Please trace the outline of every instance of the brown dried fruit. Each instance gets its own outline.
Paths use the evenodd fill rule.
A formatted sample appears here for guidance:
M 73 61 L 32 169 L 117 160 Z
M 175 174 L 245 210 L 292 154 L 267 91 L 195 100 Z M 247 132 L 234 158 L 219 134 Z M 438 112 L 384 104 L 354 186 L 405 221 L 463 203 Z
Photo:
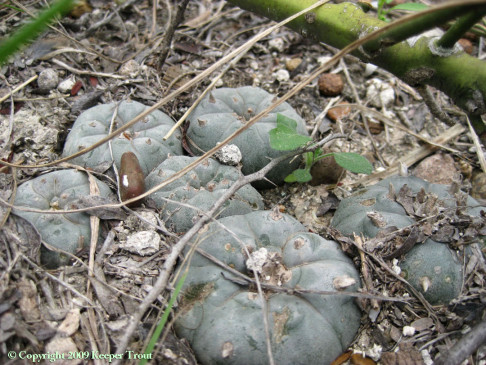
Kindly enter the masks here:
M 121 156 L 120 176 L 119 187 L 121 200 L 124 201 L 137 197 L 145 192 L 145 178 L 137 157 L 133 152 L 126 152 Z M 140 201 L 132 203 L 128 205 L 132 207 L 139 205 Z
M 342 93 L 344 87 L 344 83 L 341 75 L 337 74 L 328 73 L 324 73 L 319 77 L 318 81 L 318 85 L 321 95 L 328 96 L 336 96 Z

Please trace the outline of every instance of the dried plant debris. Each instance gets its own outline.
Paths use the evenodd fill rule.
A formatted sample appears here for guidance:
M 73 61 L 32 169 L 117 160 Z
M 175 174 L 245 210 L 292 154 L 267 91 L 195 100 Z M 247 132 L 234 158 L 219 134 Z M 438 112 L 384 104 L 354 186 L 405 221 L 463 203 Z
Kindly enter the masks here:
M 466 200 L 467 195 L 461 191 L 454 195 L 455 202 L 447 202 L 440 200 L 436 194 L 432 193 L 427 193 L 423 188 L 416 194 L 405 184 L 395 196 L 395 201 L 403 207 L 409 216 L 419 220 L 418 225 L 422 238 L 428 237 L 438 242 L 451 243 L 456 247 L 481 240 L 480 236 L 486 236 L 486 209 L 477 216 L 467 215 Z

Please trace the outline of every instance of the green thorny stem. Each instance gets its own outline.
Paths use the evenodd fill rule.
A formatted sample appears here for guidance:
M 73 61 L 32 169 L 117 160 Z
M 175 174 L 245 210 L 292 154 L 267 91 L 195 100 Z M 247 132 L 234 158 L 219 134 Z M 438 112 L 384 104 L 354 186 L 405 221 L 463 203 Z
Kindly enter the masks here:
M 340 49 L 371 32 L 385 27 L 384 32 L 352 53 L 365 62 L 370 62 L 392 73 L 412 86 L 430 85 L 442 91 L 447 95 L 475 121 L 474 128 L 484 141 L 486 137 L 486 127 L 479 116 L 486 113 L 486 63 L 455 48 L 445 49 L 436 46 L 436 38 L 422 37 L 410 37 L 460 16 L 473 13 L 477 14 L 486 12 L 486 0 L 465 0 L 445 3 L 399 19 L 392 23 L 387 23 L 363 12 L 359 6 L 351 3 L 326 4 L 314 11 L 291 22 L 288 26 L 306 37 Z M 285 18 L 312 4 L 315 0 L 227 0 L 237 6 L 277 21 Z

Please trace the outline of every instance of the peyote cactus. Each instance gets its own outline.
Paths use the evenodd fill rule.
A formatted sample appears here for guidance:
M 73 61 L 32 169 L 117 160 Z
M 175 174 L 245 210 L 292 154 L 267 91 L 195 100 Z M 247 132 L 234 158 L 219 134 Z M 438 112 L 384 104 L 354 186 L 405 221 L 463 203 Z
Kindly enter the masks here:
M 200 154 L 212 148 L 242 126 L 252 117 L 262 111 L 274 101 L 275 97 L 262 89 L 256 87 L 247 86 L 234 89 L 230 88 L 220 88 L 209 93 L 188 117 L 190 123 L 187 133 L 188 139 L 194 153 Z M 269 138 L 269 131 L 276 127 L 277 112 L 291 118 L 297 122 L 297 132 L 301 134 L 308 134 L 303 120 L 288 103 L 283 103 L 233 140 L 231 143 L 237 145 L 242 154 L 242 172 L 246 175 L 258 171 L 272 159 L 281 155 L 285 152 L 275 150 L 270 147 Z M 296 158 L 294 162 L 284 161 L 267 174 L 267 179 L 276 184 L 282 184 L 285 177 L 298 166 L 299 162 Z M 261 182 L 258 186 L 270 186 Z
M 69 205 L 79 198 L 88 195 L 90 191 L 88 177 L 84 172 L 71 169 L 51 172 L 37 177 L 22 184 L 18 188 L 14 204 L 20 206 L 43 210 L 68 210 L 73 208 Z M 47 214 L 23 211 L 14 208 L 14 213 L 30 222 L 39 232 L 43 241 L 54 247 L 74 254 L 84 248 L 88 247 L 91 236 L 91 232 L 89 215 L 84 213 Z M 64 254 L 41 247 L 41 263 L 48 268 L 55 268 L 69 262 L 70 258 Z M 109 187 L 94 177 L 102 197 L 113 197 Z
M 425 218 L 427 210 L 435 210 L 435 215 L 450 209 L 456 210 L 456 199 L 447 185 L 433 184 L 413 176 L 405 177 L 395 176 L 383 180 L 375 185 L 367 187 L 342 200 L 332 220 L 332 225 L 343 234 L 362 234 L 367 237 L 375 237 L 379 231 L 391 227 L 402 228 L 415 223 L 415 218 Z M 406 275 L 406 279 L 433 304 L 445 304 L 459 295 L 461 290 L 463 277 L 462 265 L 452 250 L 448 248 L 446 243 L 439 243 L 428 238 L 424 243 L 418 243 L 406 254 L 400 265 Z M 478 217 L 482 208 L 473 198 L 467 197 L 467 214 Z M 405 206 L 409 210 L 414 209 L 413 217 L 407 213 Z M 408 188 L 409 192 L 404 190 L 401 199 L 399 191 Z
M 118 168 L 120 168 L 120 160 L 123 153 L 128 152 L 133 152 L 139 160 L 142 171 L 146 175 L 170 154 L 182 155 L 182 148 L 178 131 L 165 141 L 162 139 L 174 124 L 171 118 L 159 110 L 157 110 L 111 141 L 114 159 Z M 83 112 L 77 119 L 68 136 L 64 147 L 63 156 L 68 156 L 92 145 L 108 135 L 112 121 L 115 115 L 113 130 L 122 126 L 149 107 L 134 101 L 123 101 L 119 103 L 114 103 L 98 105 Z M 106 171 L 113 163 L 108 144 L 106 143 L 97 148 L 72 160 L 73 163 L 100 171 Z
M 345 256 L 336 242 L 327 240 L 313 233 L 308 233 L 303 225 L 290 216 L 272 211 L 257 211 L 245 215 L 222 218 L 208 225 L 208 229 L 195 239 L 198 248 L 214 256 L 236 270 L 253 277 L 253 268 L 258 271 L 262 283 L 268 283 L 287 288 L 311 289 L 316 291 L 357 290 L 360 285 L 359 276 L 350 259 Z M 268 364 L 261 300 L 253 287 L 242 286 L 233 281 L 237 277 L 196 252 L 191 259 L 181 298 L 180 314 L 176 317 L 175 327 L 179 336 L 188 339 L 201 364 Z M 277 364 L 329 364 L 352 342 L 360 323 L 360 312 L 350 296 L 327 296 L 307 293 L 293 295 L 264 289 L 264 297 L 266 301 L 273 355 Z M 238 240 L 222 228 L 220 224 L 235 234 Z M 242 244 L 249 250 L 251 259 L 246 254 Z
M 223 165 L 212 159 L 203 162 L 187 174 L 157 191 L 149 196 L 155 203 L 156 207 L 161 210 L 167 225 L 177 232 L 184 232 L 191 228 L 200 213 L 196 210 L 182 206 L 174 202 L 168 202 L 166 199 L 189 204 L 203 211 L 207 211 L 220 196 L 241 176 L 239 170 L 234 167 Z M 251 186 L 247 185 L 240 189 L 233 197 L 226 202 L 218 216 L 223 217 L 244 214 L 263 208 L 262 196 Z M 198 158 L 182 156 L 171 156 L 150 173 L 145 180 L 146 188 L 151 189 Z

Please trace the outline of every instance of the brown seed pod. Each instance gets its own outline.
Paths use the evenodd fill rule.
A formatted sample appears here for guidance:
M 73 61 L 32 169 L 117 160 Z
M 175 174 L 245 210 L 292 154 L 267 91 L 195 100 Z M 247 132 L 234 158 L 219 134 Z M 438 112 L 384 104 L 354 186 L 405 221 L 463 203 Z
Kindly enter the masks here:
M 125 152 L 121 157 L 121 163 L 119 177 L 119 188 L 121 200 L 124 201 L 137 197 L 145 192 L 145 180 L 144 175 L 139 163 L 139 160 L 133 152 Z M 139 206 L 141 202 L 139 199 L 139 201 L 129 204 L 130 207 Z

